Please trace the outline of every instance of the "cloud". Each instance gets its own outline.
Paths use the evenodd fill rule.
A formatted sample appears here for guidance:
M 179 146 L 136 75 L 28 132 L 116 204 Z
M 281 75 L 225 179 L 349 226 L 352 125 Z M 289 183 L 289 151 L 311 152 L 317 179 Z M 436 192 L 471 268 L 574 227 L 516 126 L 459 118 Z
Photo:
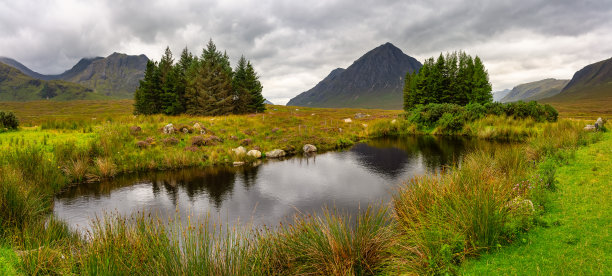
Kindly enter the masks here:
M 15 58 L 32 69 L 44 73 L 59 73 L 71 67 L 82 57 L 105 56 L 115 52 L 146 55 L 158 60 L 167 44 L 177 56 L 186 45 L 197 56 L 209 38 L 213 38 L 219 48 L 226 49 L 234 63 L 243 54 L 253 62 L 261 77 L 265 97 L 276 103 L 284 103 L 299 93 L 309 89 L 336 67 L 346 67 L 370 49 L 389 41 L 420 61 L 443 52 L 462 49 L 473 55 L 479 55 L 487 66 L 494 89 L 510 88 L 517 84 L 549 77 L 570 78 L 575 71 L 590 63 L 609 58 L 612 52 L 612 20 L 612 3 L 605 1 L 441 1 L 350 1 L 346 0 L 301 2 L 273 0 L 251 1 L 150 1 L 106 0 L 83 1 L 70 0 L 66 1 L 3 1 L 0 5 L 0 55 Z

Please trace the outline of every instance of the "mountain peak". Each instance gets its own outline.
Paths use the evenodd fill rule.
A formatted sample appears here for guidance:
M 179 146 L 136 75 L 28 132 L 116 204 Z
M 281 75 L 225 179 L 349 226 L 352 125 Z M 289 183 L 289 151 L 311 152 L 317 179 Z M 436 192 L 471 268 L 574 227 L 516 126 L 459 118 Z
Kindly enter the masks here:
M 329 75 L 310 90 L 302 93 L 289 101 L 288 105 L 319 107 L 355 107 L 401 109 L 403 101 L 401 93 L 406 72 L 418 71 L 422 66 L 417 60 L 405 54 L 392 44 L 387 42 L 367 52 L 346 69 L 338 68 L 331 71 Z

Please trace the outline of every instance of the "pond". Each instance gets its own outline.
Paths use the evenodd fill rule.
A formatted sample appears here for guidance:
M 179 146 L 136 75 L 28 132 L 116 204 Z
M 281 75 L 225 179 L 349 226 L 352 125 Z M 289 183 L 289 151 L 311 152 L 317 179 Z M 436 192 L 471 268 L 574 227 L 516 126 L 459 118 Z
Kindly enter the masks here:
M 171 171 L 162 171 L 125 175 L 105 182 L 79 185 L 70 188 L 57 195 L 54 202 L 54 214 L 75 229 L 89 229 L 90 220 L 107 212 L 127 215 L 138 212 L 152 213 L 163 218 L 180 216 L 184 221 L 188 216 L 199 217 L 207 214 L 230 225 L 248 223 L 258 226 L 263 225 L 274 226 L 291 218 L 297 212 L 308 213 L 319 212 L 325 207 L 353 215 L 370 204 L 389 202 L 395 189 L 410 178 L 460 163 L 463 156 L 472 149 L 492 146 L 490 142 L 472 139 L 424 136 L 408 136 L 410 137 L 376 139 L 366 143 L 357 144 L 344 151 L 322 153 L 311 156 L 297 156 L 281 160 L 269 160 L 253 166 L 232 167 L 194 168 Z

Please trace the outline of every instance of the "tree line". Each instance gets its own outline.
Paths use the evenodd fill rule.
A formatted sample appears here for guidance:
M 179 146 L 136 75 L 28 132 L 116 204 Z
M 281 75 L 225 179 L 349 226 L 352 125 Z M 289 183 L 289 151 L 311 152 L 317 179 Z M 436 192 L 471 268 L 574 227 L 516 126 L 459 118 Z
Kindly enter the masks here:
M 461 105 L 465 105 L 469 103 L 475 103 L 484 104 L 492 101 L 491 86 L 489 81 L 488 74 L 481 60 L 478 56 L 474 58 L 462 51 L 458 52 L 448 53 L 444 55 L 441 53 L 437 60 L 432 57 L 425 61 L 422 68 L 417 72 L 407 73 L 405 79 L 405 83 L 403 91 L 404 97 L 404 110 L 410 110 L 419 105 L 424 105 L 432 103 L 448 103 Z
M 189 52 L 187 48 L 183 49 L 179 59 L 176 63 L 168 46 L 159 62 L 153 61 L 148 61 L 143 79 L 135 93 L 134 114 L 157 114 L 176 115 L 185 113 L 192 115 L 212 115 L 239 114 L 261 112 L 265 111 L 264 97 L 262 95 L 262 86 L 252 64 L 242 55 L 235 69 L 231 68 L 229 58 L 226 52 L 219 51 L 211 39 L 198 57 Z

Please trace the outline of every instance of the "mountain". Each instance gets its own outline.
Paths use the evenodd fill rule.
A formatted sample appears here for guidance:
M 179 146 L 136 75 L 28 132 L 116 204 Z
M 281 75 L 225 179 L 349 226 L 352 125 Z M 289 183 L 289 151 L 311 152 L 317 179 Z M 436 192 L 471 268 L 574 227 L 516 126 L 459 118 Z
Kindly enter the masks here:
M 493 97 L 493 101 L 497 102 L 501 102 L 499 101 L 511 92 L 511 90 L 509 89 L 504 89 L 506 90 L 496 91 L 492 93 Z
M 550 98 L 550 101 L 575 100 L 588 99 L 607 99 L 612 98 L 612 58 L 588 65 L 575 73 L 573 77 L 561 92 L 554 97 Z
M 523 84 L 521 84 L 515 87 L 504 97 L 499 101 L 503 102 L 528 101 L 539 100 L 551 97 L 560 93 L 563 88 L 568 84 L 569 80 L 559 80 L 551 78 L 542 80 Z
M 105 99 L 106 97 L 96 93 L 92 90 L 81 85 L 60 80 L 42 80 L 33 78 L 23 73 L 20 70 L 0 62 L 0 101 L 26 101 L 47 99 L 58 100 L 97 99 Z
M 114 53 L 105 58 L 101 57 L 87 58 L 82 59 L 70 69 L 59 75 L 44 75 L 33 71 L 22 64 L 10 58 L 0 58 L 0 62 L 4 63 L 17 69 L 29 76 L 36 79 L 45 80 L 63 80 L 80 84 L 90 89 L 99 94 L 115 98 L 133 98 L 133 94 L 139 84 L 139 80 L 143 78 L 148 58 L 144 55 L 135 56 L 118 53 Z
M 288 106 L 331 107 L 351 107 L 393 109 L 402 109 L 403 101 L 402 91 L 406 72 L 418 71 L 423 65 L 417 60 L 405 54 L 391 43 L 386 43 L 366 53 L 346 69 L 340 68 L 335 69 L 326 77 L 311 89 L 296 96 L 287 103 Z
M 273 105 L 275 105 L 273 103 L 266 99 L 265 98 L 264 104 Z

